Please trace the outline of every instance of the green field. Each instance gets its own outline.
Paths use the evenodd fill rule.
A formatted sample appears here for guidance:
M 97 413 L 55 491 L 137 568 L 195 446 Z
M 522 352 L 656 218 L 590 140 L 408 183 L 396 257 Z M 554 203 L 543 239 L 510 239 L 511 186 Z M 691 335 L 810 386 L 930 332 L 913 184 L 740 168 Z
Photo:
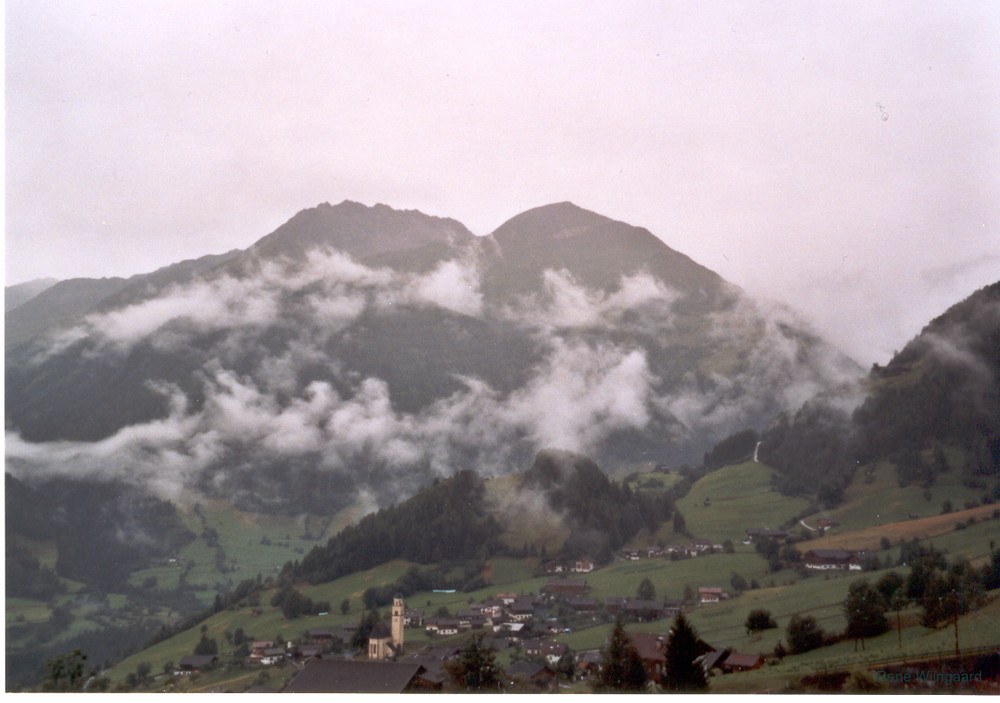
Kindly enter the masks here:
M 914 624 L 904 627 L 901 634 L 902 646 L 898 645 L 900 638 L 896 631 L 892 630 L 878 637 L 867 640 L 863 651 L 851 641 L 845 641 L 800 655 L 787 657 L 779 664 L 748 672 L 713 677 L 710 681 L 710 691 L 714 693 L 765 692 L 779 692 L 791 690 L 802 676 L 820 671 L 846 670 L 859 672 L 869 678 L 873 678 L 872 667 L 878 667 L 877 662 L 892 658 L 917 657 L 926 653 L 953 651 L 954 645 L 954 630 L 948 625 L 932 631 Z M 959 642 L 962 649 L 980 646 L 996 646 L 1000 641 L 995 626 L 1000 619 L 1000 598 L 994 593 L 993 600 L 981 609 L 959 618 Z
M 844 492 L 844 503 L 827 514 L 842 522 L 841 530 L 852 530 L 905 520 L 913 513 L 921 518 L 941 514 L 944 501 L 950 501 L 954 510 L 962 509 L 967 501 L 979 502 L 984 491 L 967 488 L 962 484 L 957 469 L 938 476 L 934 486 L 926 490 L 915 484 L 903 487 L 899 486 L 894 467 L 885 461 L 871 467 L 862 467 L 856 472 L 852 482 Z
M 708 474 L 695 482 L 688 494 L 677 502 L 677 506 L 683 515 L 689 532 L 696 537 L 720 543 L 728 539 L 735 543 L 745 539 L 747 528 L 756 527 L 777 528 L 804 510 L 809 503 L 804 499 L 785 496 L 773 489 L 770 482 L 772 471 L 766 465 L 750 462 L 724 467 Z

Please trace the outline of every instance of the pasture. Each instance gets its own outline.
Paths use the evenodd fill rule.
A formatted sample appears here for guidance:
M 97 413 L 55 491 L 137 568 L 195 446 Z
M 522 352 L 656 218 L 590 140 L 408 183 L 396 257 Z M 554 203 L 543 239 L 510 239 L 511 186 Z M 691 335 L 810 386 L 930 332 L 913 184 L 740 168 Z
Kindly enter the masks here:
M 747 527 L 766 527 L 777 528 L 803 511 L 809 503 L 804 499 L 785 496 L 773 489 L 771 485 L 772 470 L 764 465 L 750 461 L 721 468 L 706 475 L 694 483 L 688 494 L 677 502 L 677 507 L 683 515 L 689 532 L 696 537 L 720 543 L 728 539 L 736 543 L 745 539 Z

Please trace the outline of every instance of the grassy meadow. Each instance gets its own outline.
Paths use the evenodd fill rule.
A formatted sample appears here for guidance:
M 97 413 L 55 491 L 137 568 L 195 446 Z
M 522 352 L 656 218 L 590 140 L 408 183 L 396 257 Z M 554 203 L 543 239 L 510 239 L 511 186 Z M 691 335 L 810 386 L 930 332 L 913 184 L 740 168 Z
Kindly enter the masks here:
M 747 528 L 756 527 L 777 528 L 807 507 L 808 503 L 805 499 L 785 496 L 773 489 L 771 485 L 772 470 L 764 465 L 750 461 L 745 463 L 725 467 L 712 472 L 695 482 L 688 494 L 677 502 L 677 507 L 684 516 L 687 528 L 694 536 L 720 543 L 728 539 L 735 543 L 745 540 Z

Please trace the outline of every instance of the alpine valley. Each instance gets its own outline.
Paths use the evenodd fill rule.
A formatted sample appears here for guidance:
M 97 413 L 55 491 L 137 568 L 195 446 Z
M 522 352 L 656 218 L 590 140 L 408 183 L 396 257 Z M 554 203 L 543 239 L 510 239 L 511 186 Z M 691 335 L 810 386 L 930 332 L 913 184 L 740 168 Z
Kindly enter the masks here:
M 296 642 L 305 630 L 343 627 L 402 593 L 412 602 L 445 610 L 505 592 L 541 592 L 555 566 L 584 563 L 601 611 L 583 617 L 556 604 L 532 625 L 538 638 L 558 621 L 563 643 L 575 651 L 601 648 L 611 631 L 604 600 L 635 595 L 645 577 L 663 598 L 690 601 L 690 587 L 724 586 L 741 597 L 691 609 L 689 618 L 712 645 L 769 653 L 780 637 L 742 631 L 750 603 L 774 611 L 781 627 L 812 608 L 830 633 L 843 625 L 841 602 L 856 579 L 884 576 L 839 571 L 820 583 L 801 559 L 812 548 L 848 550 L 867 571 L 892 570 L 888 560 L 918 536 L 977 569 L 996 562 L 997 513 L 987 506 L 1000 496 L 1000 283 L 981 289 L 934 320 L 887 365 L 866 370 L 821 339 L 787 307 L 754 299 L 643 229 L 564 203 L 533 208 L 481 238 L 454 220 L 346 201 L 307 209 L 244 250 L 202 257 L 129 278 L 40 281 L 7 288 L 5 377 L 7 689 L 38 687 L 73 650 L 87 652 L 96 682 L 123 690 L 245 690 L 254 685 L 280 689 L 297 669 L 249 667 L 245 639 Z M 217 660 L 196 685 L 177 662 L 212 641 Z M 704 541 L 726 547 L 691 560 L 630 556 Z M 463 646 L 467 633 L 448 638 L 407 629 L 407 650 L 432 640 Z M 992 605 L 988 595 L 968 602 L 969 631 Z M 644 613 L 637 631 L 660 632 L 667 626 Z M 747 534 L 753 528 L 773 530 L 774 549 Z M 803 674 L 827 666 L 818 660 L 794 671 Z M 765 679 L 734 691 L 777 686 Z

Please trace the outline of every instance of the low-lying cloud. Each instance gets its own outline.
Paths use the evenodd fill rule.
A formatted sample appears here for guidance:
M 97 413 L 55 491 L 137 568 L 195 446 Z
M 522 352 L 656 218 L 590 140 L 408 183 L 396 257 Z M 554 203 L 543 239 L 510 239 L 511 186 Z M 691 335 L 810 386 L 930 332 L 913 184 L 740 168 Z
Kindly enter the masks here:
M 29 443 L 10 431 L 7 436 L 8 468 L 16 473 L 112 476 L 148 487 L 179 502 L 198 490 L 227 490 L 261 467 L 303 466 L 344 477 L 344 489 L 369 499 L 398 499 L 433 476 L 447 476 L 464 467 L 492 476 L 524 469 L 524 459 L 545 446 L 595 455 L 613 435 L 656 428 L 659 442 L 729 434 L 760 414 L 795 408 L 818 391 L 846 381 L 853 373 L 785 329 L 799 322 L 747 304 L 710 319 L 719 348 L 741 350 L 732 367 L 689 374 L 678 383 L 666 383 L 646 346 L 623 332 L 638 331 L 647 336 L 667 339 L 675 324 L 674 306 L 680 295 L 646 272 L 624 277 L 614 290 L 594 290 L 581 285 L 565 269 L 544 272 L 544 294 L 499 307 L 482 296 L 480 267 L 473 258 L 448 260 L 421 274 L 369 267 L 339 252 L 315 252 L 303 262 L 254 261 L 242 274 L 227 273 L 170 288 L 156 297 L 85 317 L 82 323 L 55 338 L 39 359 L 80 349 L 85 355 L 126 354 L 141 343 L 164 351 L 191 345 L 206 360 L 197 375 L 201 400 L 196 406 L 177 386 L 152 383 L 169 402 L 167 417 L 125 427 L 102 441 Z M 458 389 L 405 412 L 395 403 L 387 380 L 355 371 L 329 352 L 326 343 L 365 315 L 396 314 L 405 307 L 433 307 L 488 322 L 513 323 L 537 342 L 540 356 L 518 387 L 501 391 L 475 375 L 457 376 Z M 287 338 L 278 351 L 260 354 L 249 369 L 233 361 L 260 342 L 261 330 L 285 330 Z M 323 368 L 322 379 L 302 381 L 306 369 Z

